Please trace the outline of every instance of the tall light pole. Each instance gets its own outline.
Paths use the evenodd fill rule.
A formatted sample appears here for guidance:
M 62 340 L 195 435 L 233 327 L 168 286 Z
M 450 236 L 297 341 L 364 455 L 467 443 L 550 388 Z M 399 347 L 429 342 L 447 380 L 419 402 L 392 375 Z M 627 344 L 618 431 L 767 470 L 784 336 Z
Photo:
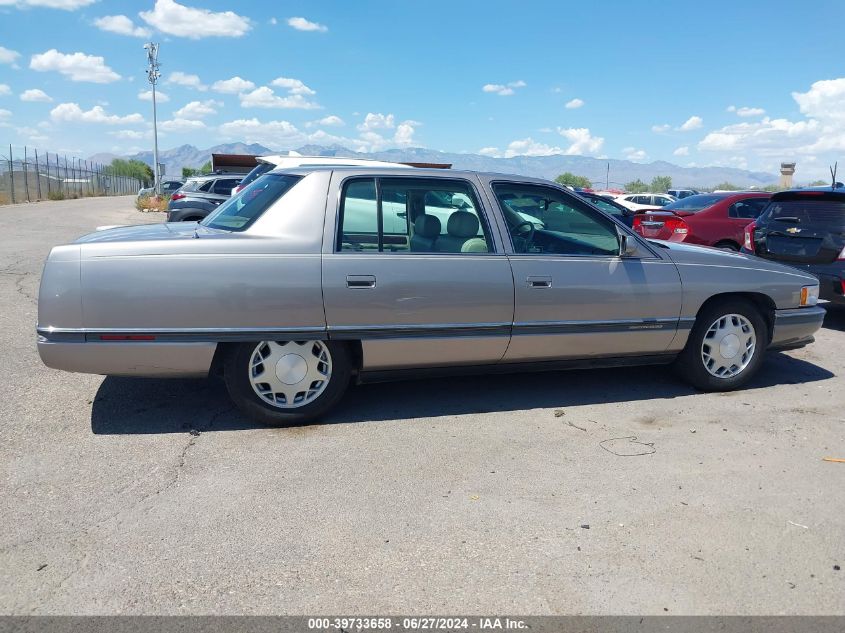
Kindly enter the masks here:
M 148 60 L 147 74 L 148 80 L 152 87 L 153 125 L 154 143 L 154 154 L 153 158 L 154 162 L 153 170 L 154 174 L 154 189 L 156 196 L 160 195 L 160 180 L 158 151 L 157 134 L 156 92 L 156 87 L 157 81 L 160 76 L 158 58 L 158 51 L 159 45 L 153 42 L 149 42 L 143 46 L 147 52 Z

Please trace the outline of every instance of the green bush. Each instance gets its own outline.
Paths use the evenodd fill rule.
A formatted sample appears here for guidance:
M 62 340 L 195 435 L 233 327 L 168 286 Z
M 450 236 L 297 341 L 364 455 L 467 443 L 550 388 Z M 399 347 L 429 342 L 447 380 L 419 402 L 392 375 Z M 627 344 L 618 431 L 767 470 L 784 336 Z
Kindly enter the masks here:
M 142 212 L 167 212 L 168 198 L 163 196 L 152 196 L 146 195 L 138 198 L 136 201 L 135 205 L 138 210 Z
M 66 195 L 60 190 L 50 191 L 48 194 L 48 199 L 53 201 L 64 200 Z

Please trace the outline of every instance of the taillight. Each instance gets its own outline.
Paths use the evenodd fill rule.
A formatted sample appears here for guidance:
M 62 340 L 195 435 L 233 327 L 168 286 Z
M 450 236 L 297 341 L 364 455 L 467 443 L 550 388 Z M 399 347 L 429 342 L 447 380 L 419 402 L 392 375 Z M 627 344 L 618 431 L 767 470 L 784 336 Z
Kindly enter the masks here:
M 745 249 L 753 253 L 755 252 L 755 245 L 754 241 L 756 224 L 752 222 L 745 226 L 744 233 L 744 245 Z
M 182 193 L 176 192 L 171 195 L 171 200 L 173 201 L 181 199 L 186 197 L 186 195 Z
M 675 234 L 681 235 L 685 235 L 689 233 L 689 227 L 683 219 L 679 218 L 670 218 L 665 221 L 665 227 Z
M 642 226 L 641 226 L 643 219 L 642 215 L 634 215 L 632 228 L 635 232 L 642 235 Z

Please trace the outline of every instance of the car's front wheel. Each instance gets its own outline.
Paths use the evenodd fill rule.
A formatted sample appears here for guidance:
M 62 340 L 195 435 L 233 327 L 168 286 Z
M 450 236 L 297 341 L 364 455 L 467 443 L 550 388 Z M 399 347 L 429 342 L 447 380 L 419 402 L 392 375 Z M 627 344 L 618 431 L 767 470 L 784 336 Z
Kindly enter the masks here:
M 711 304 L 699 313 L 685 348 L 676 361 L 676 365 L 689 383 L 703 391 L 728 391 L 742 387 L 750 380 L 760 367 L 768 340 L 768 333 L 766 323 L 758 308 L 751 302 L 741 299 L 729 299 Z
M 310 422 L 318 419 L 337 403 L 349 384 L 352 366 L 348 348 L 343 344 L 327 341 L 313 340 L 309 341 L 266 341 L 240 344 L 229 353 L 224 363 L 224 378 L 230 396 L 241 411 L 252 419 L 273 426 L 284 426 Z

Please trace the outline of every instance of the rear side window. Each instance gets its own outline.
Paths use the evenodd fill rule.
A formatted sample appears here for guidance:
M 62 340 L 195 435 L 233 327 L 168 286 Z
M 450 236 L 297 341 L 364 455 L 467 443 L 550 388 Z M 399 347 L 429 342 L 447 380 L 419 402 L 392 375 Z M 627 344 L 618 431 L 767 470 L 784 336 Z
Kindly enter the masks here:
M 287 174 L 267 174 L 257 180 L 237 194 L 223 203 L 201 223 L 205 227 L 234 231 L 244 231 L 301 179 L 301 177 Z
M 337 250 L 343 252 L 482 253 L 492 251 L 492 243 L 473 191 L 469 184 L 458 180 L 398 178 L 366 178 L 347 181 L 343 187 L 340 211 L 340 225 Z
M 213 189 L 213 193 L 221 195 L 231 195 L 232 189 L 238 185 L 239 181 L 238 179 L 220 179 L 215 182 Z
M 729 208 L 729 217 L 743 219 L 752 219 L 757 218 L 768 203 L 768 198 L 751 198 L 739 201 L 732 204 Z
M 241 182 L 240 185 L 244 187 L 253 182 L 260 176 L 272 170 L 273 169 L 273 165 L 261 162 L 254 168 L 253 168 Z
M 764 215 L 764 219 L 796 223 L 828 226 L 840 229 L 845 228 L 845 201 L 813 199 L 808 197 L 808 200 L 796 200 L 774 201 L 768 206 Z

